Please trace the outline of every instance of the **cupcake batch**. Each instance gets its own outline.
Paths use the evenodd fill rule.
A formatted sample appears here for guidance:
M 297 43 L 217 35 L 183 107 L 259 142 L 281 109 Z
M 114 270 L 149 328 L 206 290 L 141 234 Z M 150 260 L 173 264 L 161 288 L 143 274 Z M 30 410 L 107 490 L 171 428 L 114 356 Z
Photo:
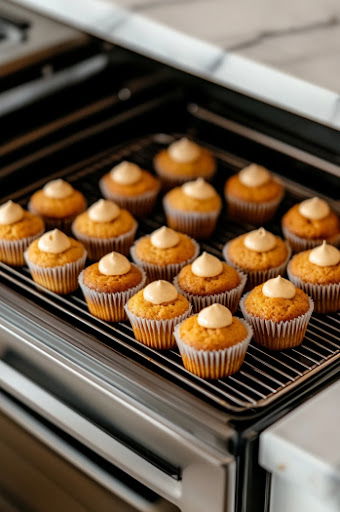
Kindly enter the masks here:
M 260 165 L 251 164 L 226 180 L 224 192 L 229 217 L 260 227 L 225 242 L 219 255 L 201 251 L 199 241 L 213 236 L 223 205 L 221 197 L 209 182 L 216 170 L 217 164 L 212 152 L 183 137 L 154 156 L 155 175 L 131 162 L 123 161 L 101 177 L 98 185 L 103 197 L 88 207 L 85 196 L 63 179 L 49 181 L 29 199 L 27 212 L 20 204 L 10 201 L 0 206 L 0 261 L 17 267 L 26 264 L 36 285 L 56 294 L 68 294 L 80 287 L 90 313 L 102 321 L 113 322 L 129 320 L 137 341 L 153 349 L 166 350 L 177 346 L 185 369 L 201 378 L 216 379 L 231 375 L 240 369 L 251 340 L 269 350 L 283 350 L 298 346 L 303 340 L 312 312 L 328 313 L 340 310 L 340 220 L 328 203 L 317 197 L 307 199 L 289 209 L 282 217 L 282 238 L 268 231 L 262 225 L 273 217 L 284 195 L 284 186 L 273 174 Z M 164 193 L 162 202 L 167 225 L 137 239 L 138 218 L 151 216 L 162 189 Z M 234 315 L 239 309 L 244 318 Z

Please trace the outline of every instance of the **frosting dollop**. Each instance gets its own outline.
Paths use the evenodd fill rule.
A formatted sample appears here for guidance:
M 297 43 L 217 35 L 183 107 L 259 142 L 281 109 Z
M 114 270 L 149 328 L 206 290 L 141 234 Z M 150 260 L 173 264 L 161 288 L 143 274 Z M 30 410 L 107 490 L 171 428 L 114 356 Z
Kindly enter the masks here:
M 215 196 L 216 193 L 213 187 L 202 178 L 198 178 L 198 179 L 193 181 L 187 182 L 182 185 L 182 189 L 185 195 L 193 198 L 202 200 L 209 199 Z
M 9 225 L 18 222 L 23 218 L 24 212 L 23 208 L 18 204 L 10 200 L 3 204 L 0 208 L 0 225 Z
M 117 252 L 112 252 L 102 257 L 99 261 L 98 269 L 101 274 L 109 276 L 115 276 L 127 274 L 131 268 L 131 264 L 127 258 L 123 255 Z
M 39 250 L 43 252 L 51 253 L 56 254 L 61 253 L 65 251 L 71 247 L 71 243 L 67 235 L 66 235 L 58 229 L 54 229 L 54 230 L 47 232 L 39 238 L 38 245 Z
M 184 137 L 174 142 L 169 146 L 168 151 L 171 158 L 177 162 L 182 163 L 192 162 L 198 158 L 200 154 L 200 147 L 189 139 Z
M 220 304 L 213 304 L 201 310 L 198 315 L 197 320 L 198 324 L 203 327 L 211 329 L 215 329 L 222 328 L 232 325 L 232 314 L 228 308 Z
M 163 225 L 162 227 L 156 230 L 151 234 L 150 239 L 152 245 L 157 248 L 164 249 L 175 247 L 179 242 L 180 238 L 177 232 Z
M 124 185 L 131 185 L 138 182 L 141 178 L 142 174 L 141 170 L 139 166 L 133 163 L 127 161 L 123 161 L 117 165 L 110 171 L 110 175 L 111 179 L 117 183 Z
M 159 305 L 168 303 L 173 301 L 178 297 L 178 293 L 175 287 L 170 282 L 163 280 L 159 280 L 151 283 L 146 286 L 143 291 L 143 295 L 145 300 L 155 305 Z
M 326 217 L 330 212 L 330 208 L 327 202 L 317 197 L 314 197 L 303 201 L 299 204 L 299 213 L 308 219 L 313 220 L 320 220 Z
M 207 253 L 208 252 L 204 252 L 191 264 L 191 270 L 193 274 L 199 277 L 213 277 L 218 275 L 222 273 L 223 269 L 223 264 L 219 259 L 212 255 Z
M 44 194 L 48 197 L 56 199 L 62 199 L 67 197 L 71 195 L 74 190 L 72 186 L 67 182 L 61 179 L 57 179 L 49 182 L 43 187 Z
M 277 277 L 269 280 L 264 283 L 262 287 L 262 293 L 267 297 L 274 298 L 278 298 L 291 299 L 295 296 L 296 290 L 294 284 L 290 281 L 281 277 L 282 276 L 277 276 Z
M 244 245 L 249 249 L 258 252 L 266 252 L 272 250 L 276 245 L 276 240 L 275 236 L 271 233 L 267 231 L 262 227 L 252 231 L 248 233 L 244 239 Z
M 255 164 L 250 164 L 250 165 L 241 170 L 238 175 L 240 182 L 246 186 L 251 187 L 255 187 L 263 185 L 269 181 L 271 176 L 270 172 L 262 166 Z
M 321 245 L 315 248 L 310 252 L 309 257 L 309 261 L 314 264 L 320 266 L 332 266 L 337 265 L 340 261 L 340 251 L 335 247 L 326 243 L 324 240 Z
M 120 213 L 120 209 L 118 205 L 112 201 L 108 200 L 101 199 L 91 205 L 91 206 L 88 210 L 88 214 L 91 220 L 95 222 L 110 222 L 118 217 Z

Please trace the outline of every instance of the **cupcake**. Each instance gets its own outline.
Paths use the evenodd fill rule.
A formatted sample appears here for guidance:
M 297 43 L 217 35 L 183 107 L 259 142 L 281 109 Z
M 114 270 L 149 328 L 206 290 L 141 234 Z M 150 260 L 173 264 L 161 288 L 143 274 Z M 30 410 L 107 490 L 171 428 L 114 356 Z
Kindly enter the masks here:
M 0 261 L 11 265 L 18 266 L 24 265 L 24 252 L 33 240 L 39 237 L 44 232 L 44 223 L 40 217 L 24 210 L 20 205 L 11 201 L 8 201 L 0 207 Z
M 254 338 L 257 343 L 271 350 L 279 350 L 291 348 L 299 345 L 303 340 L 313 309 L 313 301 L 304 291 L 298 288 L 291 282 L 279 276 L 257 286 L 242 298 L 240 303 L 241 311 L 248 322 L 252 325 L 254 332 Z
M 237 271 L 233 267 L 222 262 L 216 257 L 205 252 L 191 263 L 184 266 L 178 275 L 174 280 L 174 284 L 180 293 L 181 293 L 192 303 L 194 312 L 198 312 L 202 309 L 212 304 L 217 303 L 221 304 L 229 308 L 232 312 L 236 311 L 240 299 L 246 283 L 246 276 L 242 273 Z
M 229 309 L 220 304 L 213 304 L 203 309 L 199 313 L 186 319 L 176 326 L 174 334 L 182 359 L 185 368 L 192 373 L 200 377 L 210 379 L 219 379 L 233 374 L 238 371 L 242 364 L 252 335 L 252 328 L 242 319 L 233 317 Z
M 210 179 L 214 174 L 216 170 L 216 161 L 211 152 L 207 149 L 202 147 L 186 138 L 181 138 L 171 144 L 168 148 L 161 151 L 154 157 L 154 166 L 157 173 L 161 178 L 163 185 L 167 188 L 183 184 L 185 182 L 200 177 Z
M 75 217 L 80 213 L 86 209 L 86 200 L 82 193 L 76 190 L 67 182 L 61 179 L 57 179 L 49 182 L 40 190 L 34 193 L 29 201 L 28 208 L 32 213 L 40 215 L 43 219 L 48 229 L 54 228 L 58 228 L 64 231 L 68 232 Z
M 221 199 L 213 187 L 200 178 L 195 181 L 188 182 L 179 187 L 175 188 L 168 192 L 163 199 L 163 203 L 168 225 L 174 229 L 185 233 L 196 238 L 207 238 L 212 234 L 215 229 L 218 217 L 222 207 Z
M 109 252 L 116 251 L 124 254 L 128 254 L 129 249 L 134 240 L 137 227 L 137 223 L 131 214 L 126 210 L 121 208 L 112 201 L 100 199 L 92 205 L 88 210 L 77 216 L 72 225 L 72 231 L 75 237 L 82 242 L 88 253 L 88 257 L 92 260 L 97 260 Z
M 176 325 L 187 317 L 191 311 L 191 306 L 186 298 L 177 292 L 176 288 L 169 282 L 163 280 L 159 280 L 151 283 L 128 300 L 125 306 L 125 310 L 133 329 L 136 339 L 142 343 L 154 349 L 169 349 L 175 345 L 175 340 L 173 335 L 173 331 Z
M 287 270 L 289 278 L 294 284 L 306 292 L 313 299 L 315 312 L 322 313 L 328 313 L 340 310 L 340 252 L 336 247 L 329 245 L 324 241 L 321 245 L 311 250 L 301 252 L 295 255 L 289 263 Z
M 325 239 L 329 244 L 338 245 L 340 241 L 340 224 L 338 216 L 331 209 L 327 202 L 317 197 L 313 197 L 302 202 L 294 206 L 286 212 L 282 219 L 282 228 L 284 235 L 287 239 L 295 252 L 301 251 L 315 247 L 321 244 Z
M 131 254 L 133 261 L 145 270 L 150 280 L 163 279 L 171 281 L 181 268 L 194 259 L 199 254 L 199 247 L 196 241 L 184 234 L 163 226 L 152 233 L 137 240 L 131 250 Z
M 128 300 L 132 296 L 145 286 L 146 278 L 145 272 L 129 262 L 125 256 L 116 252 L 111 252 L 100 259 L 100 261 L 91 265 L 81 272 L 79 276 L 79 284 L 83 293 L 91 314 L 103 320 L 114 322 L 125 320 L 126 316 L 124 306 Z
M 281 183 L 265 168 L 256 164 L 250 164 L 237 174 L 232 176 L 226 181 L 225 188 L 225 195 L 227 203 L 228 214 L 235 219 L 253 224 L 263 224 L 273 217 L 284 195 L 284 189 Z
M 223 249 L 223 255 L 228 264 L 247 274 L 247 286 L 249 289 L 271 278 L 284 273 L 291 254 L 290 246 L 279 237 L 272 234 L 262 227 L 258 229 L 242 235 L 226 243 Z
M 24 255 L 27 264 L 31 273 L 33 280 L 38 284 L 58 294 L 68 294 L 78 288 L 78 275 L 84 267 L 87 255 L 86 251 L 81 243 L 66 235 L 57 229 L 46 233 L 39 238 L 31 243 Z
M 112 169 L 111 171 L 103 176 L 99 183 L 102 194 L 106 198 L 114 201 L 122 208 L 126 209 L 136 216 L 146 216 L 151 212 L 155 204 L 160 187 L 160 181 L 150 173 L 142 169 L 137 165 L 131 162 L 123 161 Z

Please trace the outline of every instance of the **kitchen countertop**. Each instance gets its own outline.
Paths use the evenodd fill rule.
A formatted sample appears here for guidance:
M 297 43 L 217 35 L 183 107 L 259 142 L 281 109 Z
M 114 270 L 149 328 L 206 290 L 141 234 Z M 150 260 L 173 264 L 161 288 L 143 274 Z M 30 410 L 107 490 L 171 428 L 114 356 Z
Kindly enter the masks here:
M 103 38 L 130 48 L 229 87 L 336 128 L 340 127 L 340 4 L 338 0 L 286 0 L 282 2 L 273 0 L 170 0 L 68 0 L 17 0 L 20 4 L 32 7 Z

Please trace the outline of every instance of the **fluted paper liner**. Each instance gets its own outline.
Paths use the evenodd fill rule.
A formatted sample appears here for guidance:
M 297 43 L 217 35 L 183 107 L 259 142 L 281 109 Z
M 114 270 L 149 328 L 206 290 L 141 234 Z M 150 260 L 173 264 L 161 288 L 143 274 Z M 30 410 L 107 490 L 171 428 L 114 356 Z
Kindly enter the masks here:
M 192 373 L 202 378 L 211 379 L 219 379 L 233 374 L 238 371 L 242 364 L 249 344 L 253 334 L 251 326 L 244 319 L 239 319 L 247 329 L 247 336 L 243 341 L 225 349 L 215 350 L 200 350 L 190 346 L 181 339 L 179 332 L 180 324 L 176 326 L 174 334 L 182 359 L 185 368 Z
M 277 322 L 271 320 L 267 320 L 250 314 L 246 311 L 245 304 L 245 300 L 248 294 L 247 292 L 242 298 L 240 302 L 240 308 L 244 317 L 253 327 L 255 341 L 260 345 L 270 350 L 281 350 L 295 347 L 301 344 L 304 338 L 309 321 L 314 308 L 314 304 L 312 299 L 308 296 L 309 304 L 309 308 L 307 312 L 300 316 L 290 320 Z
M 116 237 L 106 238 L 91 237 L 83 234 L 76 230 L 74 224 L 72 226 L 72 233 L 85 247 L 88 253 L 88 258 L 94 261 L 98 261 L 102 257 L 111 252 L 115 251 L 125 255 L 129 255 L 129 250 L 134 241 L 138 225 L 135 220 L 132 229 Z
M 294 284 L 296 286 L 302 290 L 314 300 L 314 311 L 317 313 L 331 313 L 340 310 L 340 283 L 318 284 L 309 283 L 302 280 L 293 274 L 291 270 L 291 264 L 290 262 L 287 268 L 288 277 Z
M 189 305 L 188 310 L 181 315 L 174 318 L 159 320 L 150 319 L 139 317 L 131 312 L 126 303 L 125 310 L 133 329 L 136 340 L 151 348 L 162 350 L 170 349 L 175 346 L 176 342 L 173 333 L 175 326 L 189 316 L 192 309 L 191 305 Z
M 120 194 L 113 193 L 106 185 L 104 180 L 102 178 L 99 182 L 99 186 L 103 196 L 107 199 L 112 200 L 122 208 L 126 209 L 135 216 L 140 217 L 145 217 L 151 213 L 155 205 L 160 188 L 159 186 L 153 190 L 148 191 L 143 194 L 135 196 L 124 196 Z
M 139 269 L 142 275 L 141 282 L 137 285 L 124 291 L 115 292 L 111 293 L 99 292 L 90 288 L 85 284 L 83 279 L 84 271 L 81 272 L 78 277 L 79 285 L 85 298 L 88 308 L 91 314 L 105 321 L 116 322 L 126 320 L 127 318 L 124 307 L 128 300 L 141 289 L 145 286 L 146 280 L 146 275 L 143 269 Z
M 264 202 L 255 202 L 245 201 L 226 194 L 227 207 L 228 215 L 237 220 L 247 222 L 254 225 L 262 225 L 271 219 L 274 215 L 284 195 L 283 192 L 277 199 Z
M 293 251 L 296 252 L 312 249 L 322 244 L 325 239 L 327 243 L 334 245 L 338 247 L 340 244 L 340 234 L 334 236 L 329 238 L 315 239 L 307 239 L 297 236 L 284 226 L 282 224 L 282 231 L 285 237 L 288 241 Z
M 291 256 L 291 249 L 288 243 L 286 243 L 287 251 L 287 256 L 283 263 L 279 266 L 264 270 L 253 271 L 242 268 L 229 258 L 228 251 L 229 246 L 231 242 L 227 242 L 223 249 L 223 254 L 224 258 L 228 264 L 247 275 L 247 284 L 246 289 L 249 290 L 254 287 L 266 281 L 279 275 L 284 275 L 285 273 L 288 262 Z
M 227 291 L 215 294 L 207 295 L 201 295 L 189 293 L 182 289 L 180 285 L 178 280 L 178 276 L 174 277 L 173 283 L 177 290 L 188 299 L 188 300 L 193 306 L 193 312 L 198 313 L 202 309 L 211 305 L 217 303 L 221 304 L 227 307 L 233 313 L 236 311 L 245 286 L 247 280 L 247 276 L 243 272 L 237 271 L 240 277 L 240 281 L 239 285 L 234 288 Z
M 10 240 L 0 239 L 0 261 L 10 265 L 17 266 L 23 266 L 25 263 L 24 257 L 24 253 L 30 244 L 44 233 L 44 229 L 35 235 L 16 240 Z

